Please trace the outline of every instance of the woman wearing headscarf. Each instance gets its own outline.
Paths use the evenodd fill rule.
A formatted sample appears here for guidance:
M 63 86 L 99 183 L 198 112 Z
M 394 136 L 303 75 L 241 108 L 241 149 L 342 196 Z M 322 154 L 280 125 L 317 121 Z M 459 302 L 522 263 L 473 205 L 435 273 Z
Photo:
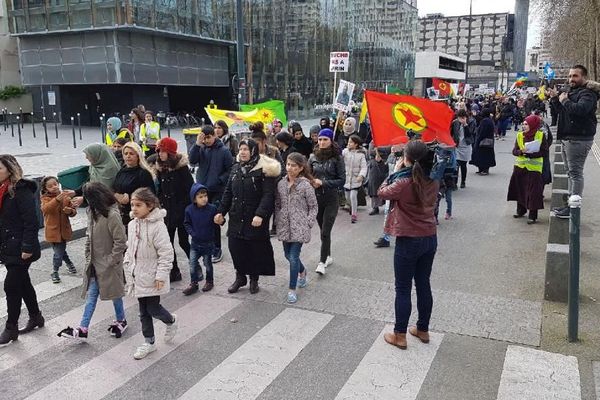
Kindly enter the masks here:
M 269 219 L 274 211 L 275 191 L 276 182 L 281 172 L 281 164 L 277 161 L 260 153 L 258 143 L 252 139 L 244 139 L 239 144 L 238 162 L 233 167 L 214 221 L 221 226 L 224 222 L 224 217 L 229 213 L 230 217 L 227 234 L 228 238 L 228 245 L 236 272 L 236 278 L 234 282 L 228 289 L 229 293 L 234 293 L 248 283 L 247 274 L 250 279 L 250 293 L 254 294 L 259 291 L 258 280 L 260 275 L 275 276 L 275 264 L 269 232 Z
M 127 138 L 130 142 L 134 140 L 133 136 L 131 132 L 125 128 L 121 129 L 122 123 L 120 119 L 115 117 L 108 118 L 106 127 L 107 129 L 106 133 L 105 140 L 107 146 L 112 146 L 114 141 L 119 138 Z
M 521 218 L 529 211 L 527 223 L 534 224 L 537 220 L 539 209 L 543 209 L 543 198 L 544 182 L 542 174 L 544 157 L 546 157 L 548 152 L 548 145 L 546 137 L 540 128 L 542 121 L 537 115 L 531 115 L 526 117 L 522 125 L 522 131 L 518 132 L 513 150 L 513 154 L 516 158 L 514 167 L 509 186 L 507 200 L 510 201 L 517 201 L 517 210 L 513 218 Z
M 0 335 L 0 348 L 18 339 L 19 333 L 27 333 L 38 327 L 44 327 L 44 321 L 38 305 L 35 289 L 32 285 L 28 271 L 31 263 L 39 259 L 41 253 L 38 238 L 38 222 L 34 197 L 37 187 L 36 182 L 23 178 L 23 170 L 13 155 L 0 155 L 0 262 L 6 266 L 7 273 L 4 283 L 8 315 L 5 328 Z M 29 315 L 29 320 L 25 328 L 19 331 L 18 324 L 22 303 L 26 305 Z
M 331 127 L 331 122 L 329 117 L 322 117 L 319 122 L 320 130 L 325 129 L 330 129 Z
M 493 111 L 491 108 L 484 108 L 481 114 L 482 119 L 479 126 L 470 163 L 478 167 L 477 175 L 489 175 L 489 168 L 496 166 L 494 146 L 494 136 L 495 126 L 492 119 Z
M 342 131 L 336 130 L 336 134 L 334 140 L 342 150 L 346 148 L 348 144 L 350 137 L 354 134 L 358 136 L 358 133 L 356 129 L 356 119 L 352 117 L 349 117 L 345 119 L 342 127 Z
M 118 171 L 112 188 L 113 188 L 120 209 L 123 225 L 127 226 L 131 219 L 129 214 L 131 210 L 130 202 L 130 198 L 133 192 L 139 188 L 147 187 L 155 194 L 155 189 L 153 173 L 144 158 L 144 154 L 140 146 L 134 142 L 128 142 L 122 149 L 123 156 L 125 165 Z
M 115 178 L 121 167 L 114 154 L 108 147 L 98 143 L 94 143 L 85 147 L 83 151 L 90 164 L 88 171 L 89 171 L 89 182 L 100 182 L 112 189 Z M 75 198 L 71 201 L 74 208 L 80 207 L 84 200 L 82 188 L 75 191 Z

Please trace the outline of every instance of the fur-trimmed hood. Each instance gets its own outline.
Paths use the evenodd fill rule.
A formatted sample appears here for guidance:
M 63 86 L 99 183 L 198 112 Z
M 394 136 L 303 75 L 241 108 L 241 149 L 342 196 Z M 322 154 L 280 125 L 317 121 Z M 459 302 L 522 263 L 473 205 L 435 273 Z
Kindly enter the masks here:
M 266 177 L 279 177 L 281 173 L 281 165 L 278 161 L 263 154 L 259 154 L 259 160 L 251 171 L 255 171 L 261 169 L 262 169 Z M 239 153 L 236 159 L 240 163 L 239 157 Z
M 600 82 L 589 80 L 587 82 L 585 87 L 595 92 L 600 95 Z
M 189 167 L 189 163 L 188 156 L 183 153 L 179 153 L 175 156 L 179 159 L 178 160 L 175 166 L 172 170 L 177 170 L 183 167 Z M 157 158 L 156 165 L 155 163 L 154 168 L 157 173 L 159 172 L 163 172 L 168 168 L 164 168 L 164 163 L 159 159 L 161 158 Z
M 167 214 L 167 211 L 161 208 L 157 207 L 150 212 L 147 217 L 143 219 L 147 221 L 148 222 L 152 222 L 163 221 Z M 132 210 L 129 214 L 131 219 L 134 220 L 135 217 Z

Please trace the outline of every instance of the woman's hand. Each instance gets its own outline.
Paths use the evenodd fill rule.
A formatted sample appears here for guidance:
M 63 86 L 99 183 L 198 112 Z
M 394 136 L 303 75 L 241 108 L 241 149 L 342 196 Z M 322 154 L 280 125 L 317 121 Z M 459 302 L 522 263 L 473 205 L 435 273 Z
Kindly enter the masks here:
M 362 183 L 364 179 L 365 178 L 361 175 L 359 175 L 356 180 L 357 180 L 358 183 Z
M 126 193 L 122 194 L 118 193 L 115 193 L 115 197 L 120 204 L 125 205 L 129 203 L 129 195 Z
M 76 208 L 80 207 L 83 202 L 84 199 L 83 196 L 77 196 L 79 197 L 74 197 L 71 202 L 72 207 L 75 208 Z
M 216 214 L 213 221 L 214 221 L 215 224 L 219 225 L 223 225 L 224 223 L 224 219 L 223 215 L 219 213 L 220 214 Z
M 22 252 L 21 258 L 24 260 L 26 260 L 32 257 L 32 253 L 28 253 Z
M 402 157 L 397 160 L 394 171 L 396 172 L 404 168 L 405 166 L 403 157 Z
M 251 224 L 253 227 L 259 227 L 261 226 L 263 222 L 263 218 L 258 216 L 255 216 L 252 221 Z
M 315 188 L 320 188 L 322 185 L 322 180 L 318 179 L 314 179 L 312 182 L 312 186 Z
M 156 290 L 160 290 L 164 287 L 164 283 L 163 281 L 155 280 L 154 285 L 154 286 Z

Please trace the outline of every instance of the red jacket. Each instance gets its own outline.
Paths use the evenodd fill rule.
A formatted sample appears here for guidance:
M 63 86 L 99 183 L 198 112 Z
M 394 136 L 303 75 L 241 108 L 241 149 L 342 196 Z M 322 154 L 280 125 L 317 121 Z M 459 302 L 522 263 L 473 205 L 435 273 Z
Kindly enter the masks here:
M 420 205 L 413 189 L 413 178 L 403 178 L 391 184 L 384 182 L 378 191 L 378 197 L 391 201 L 389 213 L 387 217 L 384 230 L 387 234 L 399 237 L 424 237 L 436 235 L 436 224 L 434 214 L 440 184 L 436 181 L 427 180 L 424 189 L 424 205 Z

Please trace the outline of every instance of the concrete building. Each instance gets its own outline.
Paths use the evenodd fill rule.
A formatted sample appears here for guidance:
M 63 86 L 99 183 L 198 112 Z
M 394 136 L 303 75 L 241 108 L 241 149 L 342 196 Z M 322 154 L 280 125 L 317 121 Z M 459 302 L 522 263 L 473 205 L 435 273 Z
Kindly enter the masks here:
M 466 59 L 439 52 L 417 52 L 415 59 L 415 83 L 413 91 L 413 95 L 420 97 L 426 97 L 426 89 L 432 86 L 432 78 L 438 78 L 450 83 L 457 83 L 464 82 L 465 78 L 466 64 Z
M 524 67 L 527 24 L 523 24 L 523 17 L 526 21 L 526 7 L 520 7 L 517 19 L 514 14 L 504 13 L 482 14 L 477 15 L 447 16 L 440 14 L 431 14 L 419 20 L 419 38 L 418 51 L 438 51 L 459 57 L 467 60 L 468 68 L 468 83 L 473 86 L 485 84 L 495 88 L 499 74 L 513 72 Z M 515 20 L 519 20 L 519 37 L 515 33 Z
M 527 49 L 526 66 L 526 71 L 531 72 L 536 72 L 540 80 L 544 77 L 543 70 L 546 62 L 549 62 L 554 70 L 555 74 L 555 80 L 561 82 L 568 79 L 568 72 L 572 64 L 571 62 L 557 59 L 552 54 L 549 48 L 545 45 L 543 37 L 540 44 L 529 49 Z

